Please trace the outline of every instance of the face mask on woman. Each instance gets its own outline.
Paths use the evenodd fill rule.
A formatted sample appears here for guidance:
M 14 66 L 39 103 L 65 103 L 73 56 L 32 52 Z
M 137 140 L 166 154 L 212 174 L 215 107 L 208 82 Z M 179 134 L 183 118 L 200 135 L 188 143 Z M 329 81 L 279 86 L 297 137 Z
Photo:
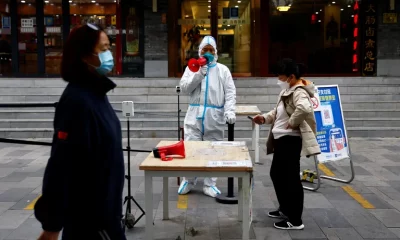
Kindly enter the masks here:
M 286 90 L 290 88 L 290 84 L 286 81 L 288 80 L 285 81 L 282 81 L 278 80 L 277 84 L 281 87 L 282 90 Z
M 114 62 L 112 54 L 109 50 L 106 51 L 98 54 L 98 55 L 100 62 L 101 63 L 99 67 L 96 68 L 96 71 L 100 74 L 104 75 L 112 71 L 112 70 L 114 66 Z

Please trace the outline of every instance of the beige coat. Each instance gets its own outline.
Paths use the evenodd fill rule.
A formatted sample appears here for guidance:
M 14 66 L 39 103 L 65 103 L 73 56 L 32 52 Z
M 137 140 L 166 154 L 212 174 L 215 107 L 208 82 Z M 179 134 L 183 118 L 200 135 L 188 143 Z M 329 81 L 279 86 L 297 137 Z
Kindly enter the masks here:
M 284 101 L 287 112 L 290 118 L 288 123 L 294 128 L 300 130 L 302 139 L 302 148 L 301 155 L 307 157 L 320 154 L 321 152 L 319 145 L 316 138 L 316 123 L 313 109 L 310 98 L 314 96 L 314 85 L 312 82 L 302 79 L 302 84 L 294 86 L 288 90 L 284 90 L 280 93 L 276 107 L 270 112 L 263 115 L 265 119 L 265 124 L 271 124 L 271 125 L 267 142 L 267 154 L 270 154 L 274 152 L 273 137 L 272 130 L 276 119 L 277 107 L 280 101 Z

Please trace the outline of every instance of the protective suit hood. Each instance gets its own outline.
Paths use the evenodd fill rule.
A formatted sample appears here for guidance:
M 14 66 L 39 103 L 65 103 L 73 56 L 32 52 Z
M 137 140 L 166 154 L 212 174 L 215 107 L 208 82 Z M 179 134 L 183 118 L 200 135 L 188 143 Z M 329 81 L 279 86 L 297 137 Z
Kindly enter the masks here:
M 214 49 L 215 50 L 214 59 L 210 64 L 215 64 L 217 62 L 218 58 L 217 47 L 215 39 L 211 36 L 205 36 L 199 46 L 199 51 L 198 53 L 201 58 L 202 56 L 201 52 L 203 48 L 207 45 L 211 45 Z

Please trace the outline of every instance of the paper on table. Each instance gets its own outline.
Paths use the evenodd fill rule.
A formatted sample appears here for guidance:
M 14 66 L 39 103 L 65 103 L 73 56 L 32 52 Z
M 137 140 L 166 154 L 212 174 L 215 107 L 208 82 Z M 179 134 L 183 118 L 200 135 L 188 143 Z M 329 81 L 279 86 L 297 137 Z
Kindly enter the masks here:
M 205 148 L 203 149 L 199 149 L 195 152 L 199 155 L 214 155 L 214 156 L 216 155 L 221 156 L 226 154 L 224 150 L 222 149 L 209 148 Z
M 249 160 L 244 160 L 242 161 L 208 161 L 208 167 L 250 167 L 252 166 L 252 162 Z
M 246 146 L 246 143 L 243 141 L 215 141 L 210 144 L 213 146 Z

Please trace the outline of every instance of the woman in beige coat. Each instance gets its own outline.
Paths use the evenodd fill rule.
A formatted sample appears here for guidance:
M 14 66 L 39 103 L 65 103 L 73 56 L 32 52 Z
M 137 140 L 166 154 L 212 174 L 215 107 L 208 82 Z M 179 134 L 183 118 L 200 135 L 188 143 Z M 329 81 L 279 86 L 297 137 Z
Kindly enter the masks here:
M 304 197 L 304 193 L 299 174 L 300 172 L 300 160 L 301 156 L 309 156 L 320 154 L 320 149 L 316 139 L 316 124 L 312 104 L 310 99 L 314 93 L 314 86 L 312 82 L 305 80 L 301 78 L 304 68 L 302 65 L 297 65 L 292 59 L 285 59 L 277 66 L 278 84 L 282 89 L 278 97 L 278 101 L 275 109 L 266 114 L 254 116 L 253 121 L 257 124 L 271 124 L 267 144 L 267 154 L 274 153 L 270 172 L 279 204 L 279 209 L 268 213 L 271 218 L 279 218 L 283 220 L 274 224 L 277 229 L 300 230 L 304 228 L 302 217 Z

